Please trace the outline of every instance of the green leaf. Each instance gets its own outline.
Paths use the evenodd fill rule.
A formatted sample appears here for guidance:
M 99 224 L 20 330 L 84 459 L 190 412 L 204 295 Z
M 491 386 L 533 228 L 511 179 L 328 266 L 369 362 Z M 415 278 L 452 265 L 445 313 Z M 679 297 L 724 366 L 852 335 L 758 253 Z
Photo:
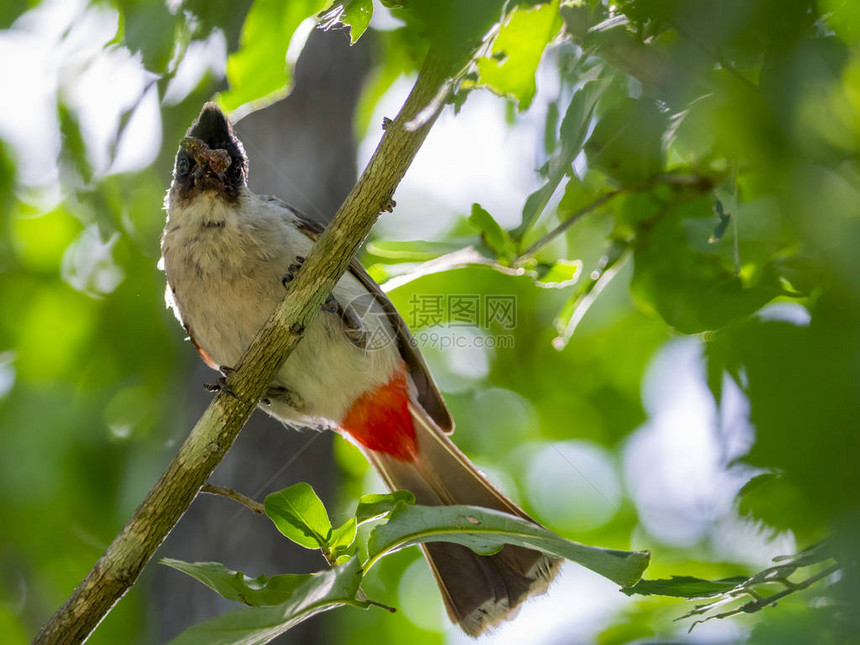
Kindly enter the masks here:
M 855 456 L 860 454 L 860 435 L 857 431 L 857 402 L 860 398 L 860 380 L 857 375 L 860 352 L 860 315 L 825 290 L 811 310 L 812 320 L 807 326 L 789 322 L 752 318 L 718 333 L 718 342 L 733 353 L 742 367 L 741 385 L 750 402 L 749 418 L 756 430 L 756 440 L 743 460 L 748 464 L 780 473 L 780 478 L 759 479 L 759 486 L 748 488 L 742 506 L 746 512 L 753 511 L 810 539 L 818 539 L 823 526 L 857 506 L 857 492 L 860 488 L 860 474 Z
M 348 26 L 350 30 L 350 44 L 355 44 L 368 27 L 373 13 L 372 0 L 349 0 L 337 4 L 323 14 L 321 25 L 324 29 L 328 29 L 340 24 Z
M 815 525 L 816 515 L 815 509 L 811 508 L 803 491 L 784 474 L 763 473 L 754 477 L 744 485 L 738 493 L 738 513 L 759 522 L 764 522 L 770 527 L 780 531 L 794 530 L 797 534 L 804 535 L 804 528 Z
M 575 176 L 571 176 L 564 188 L 564 192 L 559 202 L 557 210 L 559 217 L 566 219 L 578 213 L 584 208 L 592 206 L 599 198 L 603 197 L 607 192 L 601 192 L 605 182 L 595 186 L 593 181 L 584 181 Z M 593 178 L 596 173 L 590 173 L 588 177 Z
M 589 30 L 592 26 L 589 14 L 589 8 L 583 3 L 576 3 L 569 1 L 564 1 L 560 7 L 560 15 L 564 23 L 566 31 L 576 42 L 581 42 L 588 34 Z
M 511 250 L 510 239 L 507 231 L 501 227 L 488 211 L 483 208 L 477 203 L 473 203 L 471 213 L 468 220 L 471 225 L 481 232 L 483 242 L 500 256 L 504 256 L 509 255 Z
M 494 41 L 490 56 L 478 60 L 479 84 L 487 87 L 498 94 L 516 99 L 519 103 L 519 110 L 526 110 L 533 100 L 536 88 L 535 74 L 544 50 L 549 42 L 558 32 L 561 25 L 557 0 L 547 3 L 528 7 L 524 6 L 519 7 L 510 13 Z
M 671 217 L 664 217 L 640 237 L 634 255 L 635 270 L 630 288 L 640 303 L 651 305 L 665 321 L 681 332 L 689 334 L 718 329 L 735 319 L 739 319 L 755 312 L 780 293 L 774 278 L 769 285 L 764 279 L 760 284 L 746 287 L 741 279 L 718 256 L 694 250 L 688 243 L 679 222 Z
M 253 5 L 258 4 L 250 0 L 234 0 L 230 2 L 213 2 L 209 0 L 183 0 L 182 9 L 187 10 L 193 15 L 193 21 L 196 25 L 195 33 L 198 37 L 205 38 L 216 28 L 222 31 L 226 37 L 228 53 L 235 52 L 239 46 L 245 24 L 246 18 Z
M 538 265 L 538 277 L 535 283 L 538 286 L 544 288 L 561 288 L 572 285 L 577 282 L 581 274 L 582 268 L 582 260 L 567 260 L 561 259 L 550 265 L 546 265 L 542 264 Z
M 820 266 L 809 258 L 800 255 L 785 257 L 776 257 L 772 262 L 773 267 L 787 287 L 795 292 L 806 295 L 814 291 L 817 286 L 821 284 L 822 279 Z
M 581 150 L 590 125 L 595 106 L 608 85 L 606 81 L 599 78 L 603 68 L 599 65 L 587 71 L 582 86 L 573 94 L 560 127 L 560 145 L 547 162 L 542 173 L 548 180 L 545 184 L 528 196 L 523 208 L 522 222 L 511 234 L 514 239 L 520 240 L 537 220 L 565 175 L 571 172 L 571 164 Z
M 6 29 L 11 26 L 14 21 L 30 8 L 31 3 L 26 0 L 6 0 L 0 7 L 0 29 Z
M 416 71 L 422 60 L 425 52 L 423 45 L 408 28 L 401 28 L 388 31 L 378 31 L 374 33 L 374 50 L 379 60 L 375 64 L 372 72 L 364 79 L 362 92 L 355 110 L 354 123 L 356 140 L 363 139 L 371 128 L 375 132 L 381 132 L 381 124 L 377 122 L 370 124 L 379 103 L 394 83 L 405 75 Z
M 372 0 L 352 0 L 344 6 L 344 12 L 341 18 L 342 22 L 350 26 L 351 45 L 355 43 L 366 30 L 372 18 L 373 8 Z
M 712 581 L 688 576 L 673 576 L 669 579 L 641 580 L 632 587 L 624 588 L 620 590 L 628 596 L 639 595 L 657 595 L 687 598 L 699 598 L 719 595 L 734 588 L 739 584 L 744 582 L 747 578 L 743 576 L 732 577 Z
M 560 351 L 566 346 L 579 324 L 601 293 L 614 278 L 625 264 L 630 255 L 627 249 L 627 245 L 621 242 L 615 241 L 607 248 L 605 253 L 587 280 L 582 282 L 574 289 L 554 320 L 554 325 L 558 335 L 553 339 L 552 344 L 555 349 Z
M 461 248 L 459 244 L 417 240 L 413 241 L 395 241 L 377 240 L 367 243 L 366 252 L 390 262 L 423 262 L 457 250 Z
M 444 53 L 448 60 L 464 64 L 472 55 L 475 48 L 499 21 L 503 11 L 503 0 L 474 0 L 467 2 L 460 0 L 394 0 L 387 5 L 392 8 L 401 7 L 392 14 L 404 22 L 413 39 L 427 44 L 430 48 Z
M 217 562 L 197 562 L 193 563 L 164 557 L 160 563 L 178 570 L 194 578 L 229 600 L 255 606 L 267 606 L 281 604 L 290 599 L 297 588 L 313 576 L 309 574 L 296 575 L 292 574 L 276 575 L 268 579 L 264 574 L 252 579 L 241 572 L 234 571 Z
M 547 108 L 547 113 L 544 126 L 544 148 L 548 156 L 553 153 L 557 146 L 556 133 L 560 117 L 559 106 L 559 101 L 555 100 L 550 103 Z
M 294 542 L 306 548 L 328 550 L 329 545 L 327 537 L 333 530 L 325 507 L 310 485 L 304 482 L 300 482 L 279 492 L 268 495 L 264 501 L 266 514 L 273 522 L 281 533 Z
M 342 606 L 366 608 L 368 603 L 355 599 L 362 577 L 361 567 L 356 557 L 345 564 L 318 574 L 311 574 L 309 579 L 295 589 L 290 601 L 270 607 L 257 607 L 231 612 L 193 626 L 171 641 L 169 645 L 262 645 L 314 615 Z
M 130 50 L 140 52 L 146 69 L 160 73 L 165 72 L 174 53 L 178 17 L 182 14 L 175 12 L 171 12 L 166 3 L 158 2 L 133 1 L 124 3 L 122 15 L 123 19 L 122 23 L 125 32 L 123 42 Z
M 227 63 L 227 77 L 231 89 L 220 95 L 219 102 L 225 110 L 232 111 L 249 104 L 257 110 L 287 95 L 292 82 L 292 71 L 286 60 L 287 51 L 297 28 L 305 19 L 313 17 L 327 6 L 326 0 L 292 0 L 286 3 L 279 0 L 255 0 L 242 29 L 240 49 L 229 57 Z
M 668 126 L 668 118 L 658 107 L 654 101 L 642 99 L 638 100 L 628 98 L 614 105 L 600 118 L 585 147 L 589 166 L 601 169 L 612 178 L 623 183 L 630 183 L 647 179 L 660 173 L 665 169 L 666 161 L 662 140 Z
M 860 42 L 860 5 L 849 0 L 822 0 L 820 10 L 829 27 L 843 40 L 847 43 L 854 44 Z
M 392 493 L 384 494 L 369 494 L 361 496 L 355 515 L 358 524 L 360 524 L 378 518 L 391 512 L 399 502 L 411 505 L 415 503 L 415 497 L 410 491 L 404 490 L 399 490 Z
M 507 543 L 539 550 L 550 555 L 562 557 L 578 563 L 623 586 L 631 586 L 637 582 L 648 565 L 649 552 L 630 552 L 587 546 L 567 540 L 530 521 L 498 511 L 472 506 L 409 506 L 400 503 L 393 511 L 387 523 L 374 528 L 368 542 L 368 560 L 363 568 L 368 569 L 385 554 L 416 544 L 438 541 L 462 544 L 482 554 L 490 553 Z
M 335 559 L 348 554 L 352 556 L 353 548 L 357 532 L 357 519 L 354 517 L 348 520 L 341 526 L 332 530 L 328 538 L 330 553 L 334 555 Z
M 89 183 L 93 176 L 93 170 L 89 159 L 86 145 L 77 115 L 63 103 L 57 103 L 58 117 L 63 144 L 61 151 L 61 157 L 64 162 L 79 175 L 85 183 Z

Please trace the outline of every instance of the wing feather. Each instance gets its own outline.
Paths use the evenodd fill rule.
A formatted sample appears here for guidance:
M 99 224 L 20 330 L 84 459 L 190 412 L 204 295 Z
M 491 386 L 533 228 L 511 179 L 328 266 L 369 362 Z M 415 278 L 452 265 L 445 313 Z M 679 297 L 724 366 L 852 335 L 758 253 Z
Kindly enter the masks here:
M 454 426 L 453 419 L 441 394 L 430 373 L 424 358 L 418 350 L 408 327 L 394 306 L 378 285 L 369 275 L 357 259 L 353 257 L 350 263 L 349 271 L 379 303 L 388 317 L 395 331 L 399 350 L 417 390 L 418 402 L 443 432 L 448 433 L 453 432 Z M 299 227 L 316 242 L 324 229 L 323 225 L 309 218 L 301 212 L 275 197 L 268 199 L 289 211 L 297 220 Z

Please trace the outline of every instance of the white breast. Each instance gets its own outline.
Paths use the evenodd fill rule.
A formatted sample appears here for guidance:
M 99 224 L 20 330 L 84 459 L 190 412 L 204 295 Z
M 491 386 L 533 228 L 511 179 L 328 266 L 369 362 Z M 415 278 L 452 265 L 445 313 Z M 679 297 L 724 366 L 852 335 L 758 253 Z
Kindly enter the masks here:
M 220 366 L 235 366 L 249 344 L 284 295 L 281 279 L 297 256 L 307 256 L 313 242 L 294 225 L 295 216 L 281 205 L 244 190 L 237 206 L 231 206 L 215 196 L 200 196 L 184 208 L 176 207 L 170 192 L 167 197 L 168 219 L 162 243 L 162 260 L 168 283 L 168 303 L 196 341 Z M 306 425 L 337 425 L 353 401 L 362 393 L 388 381 L 401 360 L 395 343 L 365 350 L 355 346 L 343 332 L 341 319 L 335 314 L 320 312 L 278 375 L 275 385 L 288 388 L 296 395 L 297 409 L 276 401 L 269 411 L 284 421 Z M 343 306 L 366 291 L 357 279 L 348 273 L 339 282 L 333 294 Z M 385 317 L 379 308 L 361 319 L 369 334 L 393 337 Z

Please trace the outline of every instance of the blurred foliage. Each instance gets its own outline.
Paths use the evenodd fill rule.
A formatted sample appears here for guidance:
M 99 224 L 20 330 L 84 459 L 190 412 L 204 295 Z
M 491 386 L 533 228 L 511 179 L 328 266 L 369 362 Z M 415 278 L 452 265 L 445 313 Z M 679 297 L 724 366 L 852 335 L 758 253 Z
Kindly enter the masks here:
M 220 102 L 225 109 L 231 111 L 249 103 L 259 108 L 286 96 L 291 84 L 292 75 L 285 61 L 292 37 L 299 37 L 296 32 L 301 22 L 326 7 L 326 0 L 311 0 L 285 3 L 278 0 L 256 0 L 248 14 L 241 32 L 240 49 L 228 58 L 226 72 L 231 89 L 221 94 Z
M 241 115 L 287 94 L 306 19 L 348 24 L 352 39 L 370 38 L 376 64 L 355 117 L 361 133 L 369 131 L 374 108 L 397 79 L 416 70 L 428 46 L 443 50 L 462 67 L 452 99 L 457 109 L 484 87 L 523 110 L 509 112 L 512 124 L 535 131 L 536 190 L 522 197 L 521 224 L 504 227 L 483 206 L 465 202 L 448 232 L 430 240 L 372 240 L 364 258 L 375 276 L 409 276 L 416 262 L 430 260 L 445 270 L 419 272 L 389 293 L 420 339 L 444 338 L 457 322 L 446 309 L 434 321 L 416 319 L 416 297 L 464 294 L 515 297 L 515 323 L 499 318 L 460 333 L 483 339 L 510 339 L 510 346 L 456 348 L 428 342 L 423 348 L 458 423 L 457 443 L 545 525 L 580 541 L 613 548 L 650 548 L 654 556 L 650 578 L 746 579 L 766 565 L 722 548 L 718 523 L 690 543 L 654 535 L 638 495 L 651 481 L 633 479 L 625 459 L 658 415 L 643 400 L 649 366 L 684 335 L 694 335 L 717 418 L 710 429 L 726 455 L 719 467 L 745 479 L 730 517 L 769 536 L 797 541 L 798 551 L 826 537 L 840 571 L 769 609 L 731 620 L 753 642 L 847 642 L 858 639 L 860 525 L 857 415 L 860 379 L 860 13 L 850 0 L 739 1 L 654 0 L 473 1 L 328 2 L 111 0 L 89 4 L 6 2 L 0 12 L 0 45 L 38 41 L 38 48 L 2 61 L 50 84 L 44 93 L 3 98 L 27 109 L 0 112 L 0 492 L 0 630 L 6 643 L 25 643 L 89 569 L 152 483 L 191 423 L 178 392 L 194 356 L 162 302 L 163 278 L 156 268 L 163 202 L 176 143 L 203 103 L 214 96 Z M 426 594 L 412 548 L 382 560 L 364 582 L 369 595 L 404 612 L 345 612 L 331 626 L 342 642 L 442 642 L 440 607 L 414 609 L 414 593 Z M 684 638 L 683 601 L 648 596 L 609 614 L 597 632 L 601 643 Z M 104 621 L 90 643 L 149 642 L 154 618 L 147 611 L 144 580 Z M 603 485 L 578 487 L 584 476 L 541 487 L 538 467 L 546 449 L 590 458 Z M 344 475 L 337 526 L 365 491 L 367 466 L 353 448 L 341 441 L 336 450 Z M 129 59 L 142 79 L 137 100 L 112 99 L 129 71 L 109 65 Z M 750 421 L 755 434 L 738 450 L 726 428 Z M 447 254 L 471 245 L 483 262 L 455 263 Z M 140 122 L 150 125 L 151 153 L 133 133 Z M 110 35 L 97 41 L 83 28 L 107 24 Z M 146 96 L 155 89 L 158 109 L 147 123 Z M 29 156 L 46 151 L 50 161 L 36 172 Z M 747 410 L 728 414 L 739 392 Z

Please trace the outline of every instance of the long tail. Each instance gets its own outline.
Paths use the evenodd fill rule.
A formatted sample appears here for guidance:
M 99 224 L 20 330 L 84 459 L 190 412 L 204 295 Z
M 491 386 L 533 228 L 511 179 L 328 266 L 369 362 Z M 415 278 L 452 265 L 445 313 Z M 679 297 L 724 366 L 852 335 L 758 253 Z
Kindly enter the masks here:
M 508 545 L 492 556 L 482 556 L 461 545 L 440 542 L 423 545 L 424 552 L 440 588 L 449 617 L 470 636 L 477 636 L 490 627 L 513 616 L 517 607 L 529 596 L 543 593 L 560 568 L 560 560 L 529 549 Z M 417 503 L 427 505 L 469 504 L 503 511 L 528 519 L 528 515 L 494 487 L 469 461 L 418 405 L 409 403 L 408 414 L 414 431 L 409 452 L 371 450 L 364 442 L 363 451 L 391 490 L 406 489 L 414 493 Z

